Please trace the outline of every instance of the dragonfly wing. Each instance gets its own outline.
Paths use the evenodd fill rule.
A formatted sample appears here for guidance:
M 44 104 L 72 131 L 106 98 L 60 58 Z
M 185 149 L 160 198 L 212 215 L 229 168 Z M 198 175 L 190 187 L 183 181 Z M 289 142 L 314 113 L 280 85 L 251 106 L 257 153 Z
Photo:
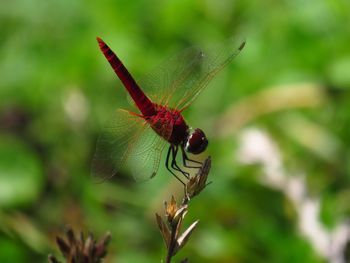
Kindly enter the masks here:
M 139 85 L 144 89 L 147 94 L 152 100 L 158 104 L 172 106 L 168 104 L 170 98 L 174 98 L 174 102 L 177 99 L 174 97 L 176 89 L 181 86 L 185 86 L 188 81 L 191 77 L 190 74 L 196 67 L 199 63 L 199 59 L 198 54 L 200 54 L 200 49 L 196 47 L 191 47 L 184 50 L 178 54 L 169 58 L 155 68 L 138 81 Z
M 245 44 L 245 40 L 236 40 L 232 38 L 207 49 L 202 49 L 197 47 L 193 47 L 186 49 L 179 54 L 169 59 L 163 64 L 157 67 L 155 70 L 140 81 L 140 85 L 145 89 L 152 99 L 158 103 L 164 105 L 164 104 L 177 109 L 182 109 L 188 106 L 200 93 L 206 87 L 209 82 L 216 74 L 236 57 L 243 48 Z M 152 97 L 152 94 L 158 95 Z
M 127 161 L 128 166 L 131 168 L 131 172 L 133 176 L 136 181 L 144 181 L 155 176 L 158 170 L 160 164 L 161 158 L 162 153 L 167 143 L 164 139 L 157 134 L 151 129 L 146 129 L 137 139 L 134 143 L 133 147 L 130 151 Z
M 93 158 L 91 170 L 92 176 L 99 181 L 102 181 L 110 178 L 122 170 L 130 153 L 134 143 L 147 128 L 147 123 L 141 118 L 130 113 L 131 112 L 119 109 L 115 111 L 112 119 L 107 124 L 100 135 L 98 139 L 95 154 Z
M 161 159 L 162 153 L 167 143 L 166 139 L 170 137 L 173 129 L 173 124 L 172 120 L 165 120 L 160 123 L 156 115 L 147 120 L 147 125 L 154 127 L 157 131 L 151 129 L 145 129 L 143 133 L 134 141 L 133 146 L 130 151 L 128 159 L 128 164 L 130 165 L 132 173 L 136 181 L 144 181 L 152 177 L 157 173 Z
M 188 86 L 184 87 L 180 87 L 177 92 L 181 93 L 181 99 L 179 99 L 175 102 L 176 104 L 175 108 L 183 109 L 190 105 L 204 89 L 212 79 L 218 73 L 236 57 L 245 46 L 245 40 L 241 40 L 237 41 L 232 38 L 212 48 L 202 51 L 200 55 L 199 64 L 194 71 L 194 76 L 190 78 L 191 87 Z
M 149 124 L 145 120 L 138 116 L 127 111 L 119 109 L 115 113 L 112 121 L 108 122 L 98 140 L 96 150 L 92 164 L 92 173 L 93 177 L 100 181 L 106 180 L 119 173 L 125 168 L 129 169 L 136 181 L 144 181 L 152 177 L 157 173 L 159 166 L 162 152 L 167 142 L 160 136 L 151 129 Z M 171 125 L 165 125 L 164 130 L 165 135 L 171 132 Z

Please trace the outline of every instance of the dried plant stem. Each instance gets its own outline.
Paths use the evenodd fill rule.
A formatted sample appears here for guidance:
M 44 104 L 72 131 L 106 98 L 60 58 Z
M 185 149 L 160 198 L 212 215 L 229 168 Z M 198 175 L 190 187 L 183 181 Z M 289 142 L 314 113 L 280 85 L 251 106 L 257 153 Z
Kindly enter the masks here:
M 174 254 L 174 250 L 176 241 L 175 235 L 176 237 L 176 227 L 178 226 L 172 226 L 171 229 L 171 236 L 170 243 L 168 249 L 166 260 L 166 263 L 170 263 L 171 261 L 172 255 Z
M 190 200 L 195 196 L 196 196 L 208 185 L 207 180 L 211 165 L 211 160 L 209 156 L 204 162 L 202 166 L 196 175 L 190 178 L 185 187 L 185 192 L 184 196 L 180 205 L 178 206 L 173 195 L 169 203 L 165 202 L 165 209 L 166 221 L 163 220 L 162 217 L 156 214 L 156 219 L 161 233 L 167 248 L 167 252 L 166 259 L 165 263 L 170 263 L 173 256 L 186 244 L 197 225 L 199 221 L 198 220 L 194 222 L 180 235 L 180 232 L 183 220 L 188 210 L 188 205 Z M 187 258 L 183 260 L 182 259 L 181 263 L 189 262 Z

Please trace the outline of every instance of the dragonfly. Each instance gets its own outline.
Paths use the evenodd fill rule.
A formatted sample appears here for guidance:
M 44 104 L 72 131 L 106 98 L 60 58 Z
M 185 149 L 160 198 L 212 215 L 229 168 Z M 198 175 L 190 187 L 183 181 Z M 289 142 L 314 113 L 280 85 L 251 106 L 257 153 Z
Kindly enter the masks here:
M 190 174 L 184 168 L 199 168 L 202 163 L 196 160 L 189 158 L 188 154 L 196 155 L 205 151 L 208 145 L 208 140 L 203 130 L 199 128 L 192 129 L 185 120 L 182 114 L 205 88 L 213 77 L 236 57 L 245 46 L 245 40 L 236 42 L 231 39 L 213 49 L 206 52 L 197 47 L 188 48 L 176 56 L 172 57 L 166 62 L 137 82 L 135 80 L 119 58 L 101 38 L 97 36 L 97 40 L 100 49 L 128 93 L 139 112 L 134 112 L 123 109 L 117 109 L 97 140 L 96 150 L 92 163 L 92 175 L 97 178 L 105 180 L 119 173 L 127 166 L 137 181 L 143 181 L 155 176 L 159 168 L 162 154 L 168 144 L 168 149 L 165 162 L 165 168 L 182 183 L 181 174 L 188 179 Z M 182 162 L 181 167 L 177 160 L 178 152 L 181 151 Z

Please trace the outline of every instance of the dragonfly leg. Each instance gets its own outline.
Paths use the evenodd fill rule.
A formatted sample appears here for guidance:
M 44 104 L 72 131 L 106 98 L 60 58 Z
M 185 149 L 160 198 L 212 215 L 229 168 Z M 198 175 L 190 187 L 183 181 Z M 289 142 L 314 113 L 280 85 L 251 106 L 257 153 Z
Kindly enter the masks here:
M 167 156 L 166 159 L 166 167 L 169 172 L 179 181 L 184 185 L 185 188 L 185 183 L 169 168 L 169 162 L 170 154 L 171 154 L 173 150 L 172 151 L 172 146 L 170 146 L 168 150 Z
M 189 158 L 188 157 L 183 147 L 181 147 L 182 155 L 182 159 L 184 167 L 191 168 L 201 168 L 201 167 L 203 163 L 195 160 L 193 160 Z M 188 165 L 186 161 L 191 162 L 198 164 L 200 164 L 200 166 L 194 166 Z
M 178 165 L 176 161 L 176 158 L 178 150 L 178 146 L 171 146 L 172 156 L 172 160 L 171 167 L 175 170 L 181 172 L 188 180 L 189 176 L 189 173 L 186 172 L 181 169 Z

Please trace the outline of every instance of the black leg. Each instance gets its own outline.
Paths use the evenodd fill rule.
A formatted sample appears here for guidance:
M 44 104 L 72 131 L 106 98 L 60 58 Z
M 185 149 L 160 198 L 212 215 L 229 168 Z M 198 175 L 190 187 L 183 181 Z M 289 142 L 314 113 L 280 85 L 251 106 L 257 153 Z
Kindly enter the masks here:
M 168 151 L 166 159 L 166 167 L 169 172 L 179 181 L 184 185 L 185 188 L 185 183 L 169 168 L 169 158 L 171 153 L 173 153 L 173 147 L 174 146 L 170 145 Z M 173 159 L 172 161 L 172 166 L 173 164 Z
M 182 159 L 184 167 L 191 168 L 201 168 L 202 164 L 203 163 L 195 160 L 193 160 L 189 158 L 188 157 L 183 147 L 181 147 L 182 155 Z M 186 163 L 186 161 L 192 162 L 198 164 L 200 164 L 200 166 L 191 166 Z
M 176 161 L 176 158 L 178 150 L 178 146 L 172 146 L 172 160 L 171 167 L 175 170 L 180 172 L 187 178 L 189 178 L 189 173 L 186 172 L 181 169 L 178 165 Z

